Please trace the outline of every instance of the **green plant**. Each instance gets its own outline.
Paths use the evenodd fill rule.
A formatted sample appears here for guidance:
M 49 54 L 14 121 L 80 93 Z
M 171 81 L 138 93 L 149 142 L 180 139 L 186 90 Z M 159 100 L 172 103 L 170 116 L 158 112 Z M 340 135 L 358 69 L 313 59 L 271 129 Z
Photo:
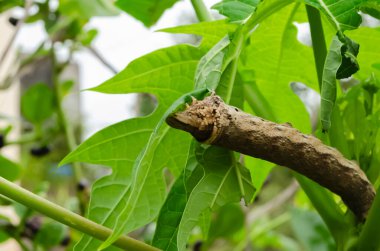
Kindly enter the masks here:
M 337 148 L 345 157 L 356 161 L 376 190 L 379 190 L 379 102 L 377 96 L 379 85 L 379 28 L 359 27 L 361 20 L 360 11 L 379 19 L 380 3 L 376 0 L 335 1 L 325 0 L 294 1 L 290 0 L 224 0 L 213 7 L 228 19 L 213 21 L 201 0 L 192 2 L 200 23 L 161 30 L 170 33 L 198 34 L 203 39 L 198 46 L 183 44 L 161 49 L 136 59 L 117 75 L 91 90 L 111 94 L 146 92 L 155 95 L 159 103 L 152 114 L 124 121 L 103 129 L 84 142 L 62 160 L 61 165 L 77 161 L 104 165 L 112 168 L 112 174 L 99 179 L 93 184 L 87 218 L 114 231 L 102 230 L 102 235 L 93 236 L 85 227 L 88 221 L 79 217 L 75 227 L 86 233 L 75 246 L 75 250 L 92 250 L 110 248 L 123 235 L 157 220 L 157 226 L 151 245 L 164 250 L 185 250 L 194 227 L 199 226 L 204 240 L 216 223 L 211 224 L 212 211 L 223 212 L 228 204 L 244 199 L 246 204 L 250 203 L 259 192 L 273 164 L 247 157 L 229 150 L 199 143 L 187 134 L 169 127 L 164 120 L 171 114 L 186 109 L 193 98 L 202 99 L 213 91 L 228 104 L 278 123 L 289 122 L 301 132 L 310 133 L 311 127 L 305 107 L 288 85 L 291 81 L 301 82 L 321 93 L 321 127 L 314 133 L 327 145 Z M 379 211 L 379 196 L 376 196 L 364 223 L 342 204 L 339 199 L 323 187 L 299 174 L 294 175 L 323 221 L 313 212 L 299 213 L 298 219 L 309 218 L 312 225 L 324 229 L 313 234 L 329 239 L 324 243 L 322 238 L 315 244 L 307 232 L 299 231 L 295 233 L 309 250 L 320 246 L 326 250 L 379 250 L 380 240 L 374 237 Z M 165 10 L 171 7 L 176 1 L 137 1 L 117 0 L 116 5 L 148 26 L 153 25 Z M 297 41 L 297 30 L 293 22 L 303 23 L 309 21 L 313 48 Z M 252 229 L 247 236 L 274 237 L 266 233 L 289 219 L 289 215 L 283 215 L 260 230 Z M 4 195 L 21 203 L 29 203 L 21 196 L 24 191 L 14 188 L 15 193 L 6 193 L 9 183 L 1 181 Z M 337 80 L 352 76 L 359 83 L 346 89 L 337 84 Z M 34 197 L 32 207 L 37 210 L 42 210 L 47 203 Z M 59 221 L 56 207 L 42 211 Z M 239 238 L 237 246 L 246 245 L 246 238 Z M 233 230 L 228 236 L 232 238 L 240 230 Z M 199 137 L 207 141 L 209 133 Z M 327 51 L 325 41 L 331 44 Z M 138 250 L 154 249 L 148 246 Z M 167 168 L 171 175 L 163 174 Z M 64 218 L 66 211 L 59 211 Z M 258 171 L 262 166 L 266 167 L 264 171 Z

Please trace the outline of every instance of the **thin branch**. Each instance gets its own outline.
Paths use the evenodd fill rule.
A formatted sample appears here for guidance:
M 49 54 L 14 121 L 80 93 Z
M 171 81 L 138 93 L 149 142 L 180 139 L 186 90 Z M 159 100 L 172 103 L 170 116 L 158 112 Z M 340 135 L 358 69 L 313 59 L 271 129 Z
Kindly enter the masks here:
M 364 173 L 355 163 L 344 158 L 342 154 L 334 148 L 326 146 L 318 139 L 313 136 L 303 134 L 288 124 L 277 124 L 243 112 L 236 108 L 225 104 L 218 96 L 212 95 L 201 101 L 194 100 L 192 104 L 182 111 L 170 115 L 166 120 L 170 126 L 189 132 L 198 140 L 208 144 L 219 146 L 248 155 L 266 160 L 291 169 L 311 179 L 339 195 L 345 203 L 355 214 L 359 220 L 364 220 L 375 197 L 375 190 Z
M 0 58 L 0 67 L 2 66 L 10 51 L 22 26 L 29 15 L 29 9 L 32 3 L 32 1 L 28 0 L 25 1 L 24 12 L 24 16 L 19 20 L 18 21 L 14 31 Z
M 89 47 L 86 47 L 92 54 L 94 56 L 107 68 L 113 73 L 116 74 L 118 73 L 118 70 L 109 63 L 104 57 L 104 56 L 99 53 L 98 50 L 91 46 L 87 46 Z
M 23 205 L 39 212 L 59 222 L 100 240 L 105 240 L 112 234 L 112 230 L 89 220 L 49 201 L 32 193 L 1 177 L 0 178 L 0 194 L 1 194 Z M 138 251 L 158 251 L 158 249 L 139 241 L 126 236 L 122 236 L 112 245 L 114 245 L 125 250 Z

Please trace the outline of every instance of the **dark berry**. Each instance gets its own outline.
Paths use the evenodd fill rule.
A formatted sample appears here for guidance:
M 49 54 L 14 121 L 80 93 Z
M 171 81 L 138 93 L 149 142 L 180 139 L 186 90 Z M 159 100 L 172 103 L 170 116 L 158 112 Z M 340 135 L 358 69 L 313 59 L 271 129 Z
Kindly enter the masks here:
M 84 191 L 88 186 L 88 182 L 86 180 L 82 180 L 78 182 L 77 185 L 77 190 L 80 191 Z
M 12 17 L 11 16 L 8 20 L 10 24 L 13 24 L 11 25 L 16 26 L 18 24 L 19 20 L 19 19 Z
M 37 216 L 32 218 L 27 221 L 26 220 L 25 226 L 24 233 L 23 231 L 23 236 L 30 238 L 32 238 L 37 234 L 40 229 L 42 224 L 42 218 Z
M 50 148 L 47 146 L 43 146 L 41 147 L 37 147 L 33 148 L 30 150 L 30 154 L 37 157 L 41 157 L 48 154 L 49 152 L 50 154 Z
M 202 241 L 197 241 L 194 245 L 193 247 L 193 251 L 201 251 L 202 243 Z
M 4 135 L 0 134 L 0 148 L 4 147 L 5 143 Z
M 61 246 L 68 246 L 71 240 L 70 236 L 68 235 L 64 237 L 60 243 Z

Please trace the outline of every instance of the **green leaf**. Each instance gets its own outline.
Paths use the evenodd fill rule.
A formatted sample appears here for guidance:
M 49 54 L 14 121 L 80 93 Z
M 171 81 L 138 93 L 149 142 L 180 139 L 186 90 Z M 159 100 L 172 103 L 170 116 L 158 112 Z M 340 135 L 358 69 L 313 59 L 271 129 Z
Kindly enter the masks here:
M 273 163 L 269 162 L 259 159 L 248 156 L 244 156 L 246 157 L 244 158 L 246 167 L 248 168 L 251 174 L 252 179 L 252 183 L 253 185 L 256 189 L 253 199 L 258 195 L 261 190 L 261 189 L 269 174 L 275 165 Z
M 104 177 L 96 181 L 92 188 L 91 197 L 87 218 L 106 226 L 112 228 L 116 222 L 118 213 L 125 207 L 125 201 L 121 199 L 124 193 L 129 189 L 133 164 L 139 153 L 145 145 L 152 131 L 156 116 L 151 117 L 138 118 L 124 121 L 106 128 L 98 132 L 83 143 L 73 152 L 68 155 L 63 161 L 63 163 L 79 160 L 85 162 L 104 165 L 112 167 L 112 174 Z M 87 235 L 84 235 L 75 247 L 75 250 L 96 250 L 102 242 Z
M 168 108 L 174 100 L 183 94 L 189 92 L 193 85 L 193 74 L 200 58 L 203 54 L 197 48 L 189 45 L 179 45 L 155 51 L 147 55 L 137 59 L 132 62 L 122 71 L 115 76 L 97 87 L 91 89 L 91 90 L 104 93 L 115 94 L 138 92 L 148 92 L 154 94 L 164 104 L 159 104 L 158 109 L 162 107 Z
M 378 226 L 378 222 L 380 222 L 380 216 L 379 212 L 380 208 L 380 187 L 376 190 L 376 195 L 374 201 L 368 214 L 367 220 L 366 221 L 362 229 L 361 235 L 360 236 L 358 242 L 357 250 L 379 250 L 380 248 L 380 238 L 378 238 L 377 232 Z
M 0 155 L 0 176 L 8 180 L 13 181 L 19 178 L 19 177 L 21 173 L 21 167 L 17 164 Z
M 202 89 L 184 95 L 175 101 L 158 122 L 146 145 L 134 163 L 130 191 L 124 194 L 126 201 L 125 206 L 118 216 L 115 226 L 111 235 L 98 249 L 104 249 L 110 245 L 125 232 L 129 232 L 150 222 L 157 216 L 158 212 L 164 201 L 166 194 L 166 186 L 162 174 L 164 167 L 168 166 L 170 170 L 171 165 L 182 167 L 185 163 L 187 158 L 187 152 L 190 142 L 190 135 L 172 129 L 165 123 L 165 119 L 174 111 L 192 101 L 192 97 L 199 99 L 203 99 L 204 95 L 208 93 L 208 89 Z M 176 157 L 175 161 L 171 162 L 165 162 L 174 158 Z M 167 145 L 162 142 L 171 139 Z M 169 134 L 169 130 L 173 131 Z
M 169 129 L 165 126 L 156 135 L 153 148 L 146 148 L 146 153 L 139 156 L 158 122 L 162 117 L 165 110 L 183 93 L 187 93 L 193 87 L 193 78 L 196 66 L 202 53 L 196 48 L 188 45 L 178 45 L 153 52 L 133 61 L 121 73 L 92 90 L 108 93 L 150 92 L 158 98 L 159 104 L 154 113 L 147 117 L 128 120 L 109 127 L 99 132 L 85 142 L 63 160 L 62 164 L 74 161 L 82 161 L 110 166 L 113 170 L 112 174 L 101 179 L 94 184 L 92 191 L 89 213 L 89 219 L 114 229 L 117 224 L 129 224 L 125 227 L 118 225 L 118 231 L 131 230 L 143 225 L 152 220 L 157 214 L 165 196 L 165 189 L 161 172 L 164 167 L 168 167 L 176 176 L 181 172 L 187 156 L 188 135 L 182 132 Z M 76 246 L 76 250 L 96 250 L 102 242 L 85 235 Z M 124 210 L 128 206 L 134 209 L 144 207 L 144 210 L 138 210 L 139 214 L 130 221 L 120 221 L 131 213 Z M 145 190 L 139 194 L 130 191 L 140 191 L 140 187 Z M 144 175 L 147 179 L 139 184 Z M 134 205 L 127 203 L 132 201 L 138 203 Z M 134 164 L 137 157 L 140 161 Z M 145 203 L 152 203 L 148 207 Z
M 368 1 L 363 1 L 363 2 L 360 8 L 361 11 L 374 17 L 375 18 L 380 19 L 380 2 L 377 0 L 366 0 Z
M 184 209 L 186 208 L 188 198 L 191 192 L 202 177 L 203 172 L 199 167 L 195 154 L 195 148 L 198 147 L 198 143 L 193 140 L 190 148 L 186 166 L 182 174 L 175 182 L 170 191 L 164 204 L 161 209 L 157 222 L 157 226 L 153 240 L 153 245 L 163 250 L 171 250 L 178 251 L 177 242 L 178 227 L 182 217 Z
M 358 12 L 362 3 L 367 1 L 363 0 L 349 0 L 351 1 L 343 0 L 304 0 L 306 4 L 308 4 L 318 9 L 327 16 L 328 20 L 332 23 L 336 30 L 342 32 L 346 30 L 352 30 L 358 28 L 362 21 L 362 19 Z
M 208 146 L 203 146 L 196 142 L 191 149 L 186 168 L 182 176 L 176 182 L 170 192 L 164 205 L 161 210 L 153 243 L 156 246 L 164 250 L 183 250 L 191 230 L 197 224 L 202 213 L 206 210 L 214 210 L 220 206 L 230 202 L 239 202 L 242 195 L 237 188 L 238 178 L 234 169 L 241 167 L 235 165 L 235 161 L 233 155 L 226 149 Z M 243 172 L 243 178 L 246 195 L 246 199 L 250 200 L 254 190 L 250 182 L 249 172 Z
M 98 34 L 98 30 L 96 29 L 91 29 L 87 30 L 82 30 L 81 34 L 79 35 L 78 40 L 85 46 L 89 46 Z
M 301 82 L 314 89 L 318 89 L 317 75 L 313 66 L 314 64 L 312 49 L 300 43 L 297 39 L 297 30 L 293 23 L 297 21 L 296 16 L 299 8 L 299 4 L 292 4 L 275 13 L 269 18 L 265 19 L 253 33 L 250 39 L 250 44 L 247 44 L 241 59 L 242 63 L 239 67 L 239 72 L 244 80 L 253 78 L 248 75 L 254 74 L 254 79 L 258 90 L 267 100 L 278 122 L 282 123 L 289 122 L 295 127 L 300 130 L 306 132 L 310 130 L 309 116 L 302 103 L 292 91 L 289 85 L 292 81 Z
M 359 44 L 358 44 L 346 36 L 344 36 L 343 46 L 341 48 L 342 62 L 337 72 L 336 77 L 338 79 L 348 78 L 359 70 L 359 65 L 356 58 L 359 52 Z
M 208 51 L 212 47 L 224 37 L 228 34 L 234 32 L 238 26 L 234 24 L 229 23 L 224 20 L 220 20 L 216 21 L 197 23 L 189 25 L 180 26 L 162 29 L 158 31 L 165 32 L 177 34 L 189 34 L 198 35 L 202 37 L 202 42 L 200 46 Z
M 337 35 L 333 39 L 328 52 L 325 63 L 323 73 L 321 91 L 321 113 L 322 131 L 328 131 L 331 125 L 331 114 L 332 114 L 336 98 L 336 79 L 348 78 L 359 70 L 359 65 L 356 58 L 358 54 L 359 50 L 359 45 L 344 35 L 343 41 Z
M 229 36 L 225 36 L 204 56 L 201 59 L 198 65 L 197 70 L 195 76 L 195 89 L 203 88 L 207 88 L 211 90 L 215 90 L 218 86 L 221 76 L 223 72 L 223 66 L 224 58 L 227 52 L 228 46 L 230 45 L 230 41 Z
M 335 244 L 326 226 L 318 214 L 312 211 L 308 211 L 296 208 L 293 208 L 291 212 L 291 225 L 294 232 L 296 236 L 303 245 L 306 250 L 311 251 L 317 250 L 324 251 L 331 251 L 336 250 Z
M 4 12 L 9 9 L 17 6 L 23 6 L 24 4 L 24 0 L 3 0 L 1 1 L 0 2 L 0 13 Z
M 37 124 L 41 123 L 52 115 L 54 111 L 54 95 L 51 89 L 47 85 L 42 83 L 38 83 L 28 88 L 22 96 L 21 101 L 21 112 L 24 117 L 31 122 Z
M 260 0 L 224 0 L 221 2 L 216 4 L 211 8 L 213 9 L 217 9 L 220 14 L 225 16 L 228 17 L 231 22 L 237 22 L 246 20 L 249 16 L 253 14 L 256 9 L 257 6 L 260 2 Z
M 355 74 L 355 76 L 363 81 L 369 77 L 374 72 L 378 79 L 380 79 L 380 71 L 376 70 L 374 66 L 379 63 L 380 53 L 380 46 L 378 46 L 380 43 L 380 28 L 376 28 L 360 27 L 359 29 L 347 32 L 346 33 L 348 36 L 356 41 L 360 44 L 360 53 L 357 59 L 360 65 L 360 71 Z
M 59 11 L 67 16 L 72 17 L 89 19 L 95 16 L 111 16 L 118 15 L 119 11 L 113 4 L 113 0 L 96 0 L 92 1 L 82 0 L 60 0 L 59 5 Z
M 327 132 L 331 125 L 331 116 L 334 106 L 336 98 L 336 77 L 338 70 L 342 64 L 342 60 L 341 49 L 344 44 L 341 42 L 337 36 L 335 36 L 332 41 L 326 59 L 323 73 L 323 77 L 321 89 L 321 114 L 322 130 Z
M 215 216 L 212 221 L 210 229 L 209 237 L 211 240 L 216 239 L 221 237 L 223 238 L 227 238 L 231 237 L 237 232 L 244 227 L 245 214 L 242 210 L 240 205 L 232 203 L 226 205 L 222 207 L 217 211 Z
M 135 18 L 143 23 L 147 27 L 154 25 L 166 10 L 173 6 L 178 0 L 116 0 L 115 5 Z
M 200 146 L 196 151 L 196 156 L 199 167 L 202 171 L 203 175 L 188 197 L 188 201 L 184 210 L 181 221 L 178 227 L 178 234 L 177 238 L 178 246 L 178 250 L 184 250 L 186 245 L 187 240 L 193 227 L 198 223 L 199 216 L 206 210 L 214 210 L 230 202 L 239 202 L 243 196 L 237 187 L 238 179 L 237 173 L 241 172 L 244 189 L 246 193 L 244 197 L 246 202 L 250 201 L 255 190 L 251 183 L 249 173 L 242 170 L 236 171 L 241 168 L 236 163 L 234 155 L 226 149 L 212 146 Z
M 55 222 L 49 222 L 44 224 L 43 224 L 41 228 L 37 233 L 35 237 L 34 242 L 35 242 L 47 249 L 57 245 L 62 241 L 65 236 L 66 232 L 66 227 L 62 224 Z

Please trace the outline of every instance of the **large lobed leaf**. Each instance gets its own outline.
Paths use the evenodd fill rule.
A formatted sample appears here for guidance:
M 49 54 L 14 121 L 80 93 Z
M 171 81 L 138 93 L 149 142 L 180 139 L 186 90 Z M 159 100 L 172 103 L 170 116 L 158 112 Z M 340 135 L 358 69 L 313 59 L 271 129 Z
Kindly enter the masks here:
M 229 151 L 225 149 L 217 147 L 201 145 L 195 142 L 190 150 L 187 166 L 182 176 L 176 182 L 171 190 L 165 203 L 161 210 L 154 239 L 152 244 L 163 250 L 184 250 L 191 231 L 199 221 L 202 214 L 210 210 L 214 210 L 221 206 L 231 202 L 239 202 L 243 195 L 247 203 L 253 197 L 254 189 L 250 180 L 249 172 L 236 163 L 234 155 Z M 245 196 L 236 188 L 240 178 L 242 180 L 245 191 Z
M 94 89 L 101 92 L 114 93 L 149 92 L 155 94 L 159 101 L 159 105 L 153 114 L 147 117 L 128 120 L 109 127 L 96 134 L 85 142 L 63 160 L 63 163 L 75 161 L 84 161 L 111 166 L 113 170 L 112 174 L 101 179 L 93 185 L 89 214 L 89 218 L 108 227 L 113 228 L 119 223 L 128 225 L 119 227 L 117 231 L 131 230 L 143 225 L 152 220 L 158 212 L 165 196 L 165 185 L 162 179 L 162 171 L 163 167 L 169 167 L 174 174 L 179 174 L 185 160 L 189 140 L 187 135 L 165 127 L 160 129 L 159 137 L 155 141 L 155 147 L 148 150 L 149 154 L 140 155 L 138 164 L 134 164 L 164 112 L 181 94 L 189 91 L 192 87 L 192 80 L 196 66 L 201 54 L 197 48 L 187 45 L 180 45 L 159 50 L 142 57 L 132 62 L 119 74 Z M 86 235 L 77 245 L 76 250 L 95 250 L 102 243 Z M 129 204 L 131 210 L 138 213 L 133 219 L 127 222 L 118 220 L 126 215 L 125 207 Z M 129 193 L 138 189 L 139 193 Z M 128 204 L 132 200 L 137 203 Z M 183 142 L 181 145 L 176 142 Z
M 276 122 L 289 122 L 302 131 L 309 131 L 310 127 L 308 115 L 302 103 L 292 91 L 289 84 L 294 81 L 302 82 L 314 89 L 318 89 L 318 83 L 316 74 L 313 66 L 314 64 L 312 53 L 312 49 L 300 43 L 297 39 L 297 30 L 293 23 L 297 21 L 296 14 L 300 6 L 299 4 L 293 4 L 284 8 L 261 23 L 259 27 L 252 33 L 251 42 L 245 49 L 242 65 L 239 69 L 245 81 L 251 78 L 256 82 L 257 88 L 270 103 L 274 116 L 279 120 Z

